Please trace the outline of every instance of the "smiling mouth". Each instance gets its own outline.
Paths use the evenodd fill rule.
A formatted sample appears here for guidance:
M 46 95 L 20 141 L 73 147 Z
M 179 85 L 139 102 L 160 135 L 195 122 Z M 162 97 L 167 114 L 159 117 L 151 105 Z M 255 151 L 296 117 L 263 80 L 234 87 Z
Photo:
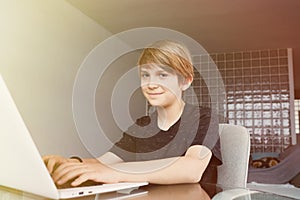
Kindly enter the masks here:
M 163 94 L 163 92 L 159 92 L 161 93 L 146 93 L 150 96 L 155 96 Z

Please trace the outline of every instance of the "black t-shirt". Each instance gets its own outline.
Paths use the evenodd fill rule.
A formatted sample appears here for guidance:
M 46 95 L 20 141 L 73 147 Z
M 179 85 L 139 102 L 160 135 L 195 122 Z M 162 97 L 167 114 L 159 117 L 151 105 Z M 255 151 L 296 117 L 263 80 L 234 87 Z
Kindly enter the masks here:
M 202 177 L 201 181 L 215 183 L 217 174 L 216 166 L 221 164 L 221 159 L 218 126 L 218 118 L 210 108 L 201 108 L 188 104 L 186 104 L 183 112 L 179 120 L 166 131 L 159 129 L 157 122 L 157 113 L 155 112 L 149 116 L 145 116 L 137 120 L 135 124 L 130 127 L 127 131 L 123 133 L 123 137 L 110 149 L 110 152 L 114 153 L 127 162 L 132 161 L 142 161 L 182 156 L 184 155 L 189 147 L 193 145 L 204 145 L 211 149 L 213 154 L 208 167 Z

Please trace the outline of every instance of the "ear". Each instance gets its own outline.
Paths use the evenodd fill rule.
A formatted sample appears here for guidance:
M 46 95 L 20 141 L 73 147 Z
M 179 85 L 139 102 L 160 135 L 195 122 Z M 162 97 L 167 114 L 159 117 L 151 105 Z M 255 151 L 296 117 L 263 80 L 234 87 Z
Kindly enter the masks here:
M 193 77 L 192 76 L 188 78 L 186 78 L 183 82 L 182 87 L 182 91 L 184 91 L 188 89 L 193 81 Z

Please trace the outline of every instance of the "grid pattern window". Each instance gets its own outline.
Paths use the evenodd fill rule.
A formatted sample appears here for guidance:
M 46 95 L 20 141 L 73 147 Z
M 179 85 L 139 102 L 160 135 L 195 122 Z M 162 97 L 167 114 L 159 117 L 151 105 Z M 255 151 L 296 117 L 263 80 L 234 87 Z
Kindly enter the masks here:
M 217 113 L 219 117 L 219 120 L 221 123 L 226 121 L 224 114 L 225 113 L 225 109 L 224 105 L 226 97 L 226 92 L 225 87 L 222 76 L 215 62 L 210 55 L 206 54 L 207 55 L 197 55 L 192 56 L 193 60 L 194 68 L 194 80 L 191 87 L 185 92 L 183 97 L 185 101 L 191 104 L 198 105 L 202 107 L 208 107 L 212 108 L 213 112 Z
M 297 134 L 300 134 L 300 128 L 299 126 L 300 122 L 300 117 L 299 119 L 300 115 L 300 99 L 296 99 L 294 102 L 295 110 L 295 130 Z
M 292 143 L 292 139 L 294 122 L 291 118 L 290 113 L 294 113 L 292 99 L 291 91 L 293 91 L 291 79 L 291 52 L 287 49 L 275 49 L 273 50 L 264 50 L 240 52 L 211 54 L 209 55 L 193 56 L 194 63 L 200 72 L 196 70 L 193 86 L 193 92 L 187 92 L 185 95 L 188 101 L 195 103 L 197 100 L 200 106 L 211 106 L 212 103 L 218 103 L 218 109 L 220 121 L 232 124 L 242 125 L 247 128 L 251 136 L 251 152 L 281 152 Z M 224 96 L 218 84 L 222 81 L 225 88 L 226 98 L 215 98 L 216 95 Z M 211 70 L 211 66 L 215 63 L 219 71 Z M 220 73 L 222 80 L 217 79 L 216 73 Z

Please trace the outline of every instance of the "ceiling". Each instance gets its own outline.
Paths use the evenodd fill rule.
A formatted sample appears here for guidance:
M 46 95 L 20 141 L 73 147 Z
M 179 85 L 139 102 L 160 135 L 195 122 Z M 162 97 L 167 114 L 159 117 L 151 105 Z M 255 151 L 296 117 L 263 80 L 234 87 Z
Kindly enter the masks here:
M 155 27 L 163 27 L 179 31 L 195 39 L 210 53 L 239 51 L 263 49 L 282 48 L 292 48 L 294 61 L 294 77 L 296 96 L 300 99 L 300 78 L 296 79 L 296 75 L 300 74 L 300 0 L 250 0 L 188 0 L 128 0 L 124 1 L 118 0 L 66 0 L 72 5 L 80 10 L 86 15 L 93 19 L 110 32 L 116 33 L 133 28 L 150 26 Z

